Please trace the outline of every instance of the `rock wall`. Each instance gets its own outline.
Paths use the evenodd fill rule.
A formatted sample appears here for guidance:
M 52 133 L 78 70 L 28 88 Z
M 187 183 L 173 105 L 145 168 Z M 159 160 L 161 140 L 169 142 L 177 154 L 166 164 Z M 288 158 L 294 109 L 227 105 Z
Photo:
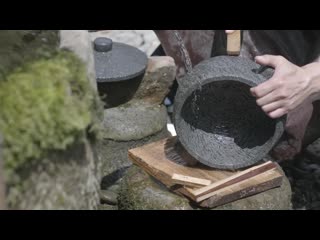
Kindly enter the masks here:
M 0 96 L 2 100 L 0 104 L 0 131 L 4 136 L 3 151 L 3 159 L 6 182 L 6 196 L 9 209 L 97 209 L 99 202 L 100 176 L 98 159 L 95 154 L 94 145 L 99 136 L 100 121 L 102 114 L 102 106 L 96 90 L 92 54 L 92 48 L 90 44 L 90 37 L 87 31 L 19 30 L 0 30 Z

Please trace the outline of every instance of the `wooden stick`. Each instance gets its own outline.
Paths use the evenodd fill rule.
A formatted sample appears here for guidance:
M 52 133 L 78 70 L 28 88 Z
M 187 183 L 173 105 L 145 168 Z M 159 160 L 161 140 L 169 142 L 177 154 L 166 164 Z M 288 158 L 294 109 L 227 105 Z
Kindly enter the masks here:
M 219 189 L 214 191 L 207 194 L 203 195 L 200 196 L 195 198 L 196 203 L 197 202 L 200 202 L 209 198 L 215 195 L 217 195 L 226 190 L 224 189 L 226 188 L 221 188 Z M 278 175 L 277 179 L 282 179 L 282 175 L 279 173 L 278 173 L 276 169 L 270 169 L 270 170 L 260 173 L 259 176 L 277 175 Z M 236 183 L 231 186 L 231 187 L 235 187 L 235 188 L 244 183 L 250 181 L 250 179 L 248 178 L 244 180 Z
M 234 30 L 236 31 L 230 34 L 227 34 L 227 51 L 228 55 L 238 55 L 240 54 L 241 46 L 241 30 Z
M 190 189 L 187 189 L 191 194 L 194 198 L 196 198 L 204 195 L 217 190 L 231 185 L 237 183 L 246 179 L 251 178 L 259 174 L 268 170 L 276 168 L 276 164 L 270 161 L 269 161 L 265 163 L 248 169 L 224 179 L 217 182 L 212 183 L 212 184 L 202 188 L 194 190 Z
M 211 184 L 211 181 L 206 179 L 197 178 L 183 175 L 177 174 L 173 174 L 172 179 L 174 183 L 186 186 L 195 187 L 200 187 L 207 186 Z

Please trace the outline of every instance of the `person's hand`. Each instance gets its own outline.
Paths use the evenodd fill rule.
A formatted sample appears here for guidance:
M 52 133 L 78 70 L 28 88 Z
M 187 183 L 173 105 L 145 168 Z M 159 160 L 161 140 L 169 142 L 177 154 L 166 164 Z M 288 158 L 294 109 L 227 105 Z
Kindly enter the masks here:
M 309 77 L 307 69 L 304 67 L 299 67 L 293 64 L 281 56 L 266 55 L 262 56 L 258 56 L 255 58 L 257 63 L 273 67 L 275 70 L 273 77 L 256 87 L 250 89 L 252 95 L 257 98 L 257 103 L 268 116 L 272 118 L 278 118 L 284 115 L 298 107 L 304 102 L 309 100 L 314 91 L 311 85 L 311 77 Z

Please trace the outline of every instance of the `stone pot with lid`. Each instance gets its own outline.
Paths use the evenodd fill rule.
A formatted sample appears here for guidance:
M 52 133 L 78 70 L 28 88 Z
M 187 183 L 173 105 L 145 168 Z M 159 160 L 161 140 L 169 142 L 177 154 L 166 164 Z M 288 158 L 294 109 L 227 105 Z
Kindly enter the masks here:
M 111 39 L 103 37 L 99 37 L 94 40 L 94 56 L 95 60 L 96 76 L 99 94 L 102 96 L 105 103 L 105 107 L 108 108 L 116 107 L 131 100 L 138 88 L 143 77 L 148 64 L 148 58 L 145 53 L 134 47 L 123 43 L 113 42 Z

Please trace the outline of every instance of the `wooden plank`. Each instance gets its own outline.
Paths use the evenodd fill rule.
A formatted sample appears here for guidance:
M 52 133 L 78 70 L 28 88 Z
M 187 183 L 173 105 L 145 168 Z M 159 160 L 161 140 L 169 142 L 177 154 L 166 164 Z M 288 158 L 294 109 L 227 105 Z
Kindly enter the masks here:
M 250 170 L 234 171 L 217 170 L 203 165 L 199 163 L 190 165 L 195 159 L 185 159 L 192 157 L 187 154 L 179 151 L 176 146 L 177 142 L 176 137 L 172 137 L 137 148 L 129 150 L 129 159 L 135 164 L 139 166 L 148 173 L 163 183 L 171 190 L 190 199 L 200 206 L 211 208 L 248 196 L 252 195 L 280 186 L 283 178 L 282 172 L 277 164 L 267 162 L 254 167 Z M 187 190 L 186 187 L 176 184 L 172 178 L 173 174 L 178 174 L 195 178 L 206 179 L 212 182 L 209 186 L 215 183 L 219 182 L 218 186 L 224 183 L 234 183 L 225 187 L 206 192 L 201 191 L 199 196 L 195 196 L 191 191 L 197 191 L 200 189 L 191 189 Z M 253 170 L 259 168 L 262 173 L 262 169 L 268 172 L 255 175 L 258 171 Z M 214 194 L 208 198 L 204 195 L 212 193 Z M 207 187 L 201 187 L 202 190 Z M 237 179 L 232 181 L 229 179 Z M 243 177 L 238 178 L 239 175 Z
M 186 155 L 182 153 L 183 158 L 180 158 L 175 152 L 176 137 L 170 137 L 172 138 L 163 139 L 157 142 L 151 143 L 138 148 L 133 149 L 129 150 L 129 159 L 135 164 L 139 166 L 147 172 L 162 182 L 169 187 L 176 185 L 171 178 L 174 173 L 189 176 L 191 177 L 207 179 L 214 182 L 224 179 L 224 178 L 232 175 L 237 172 L 216 170 L 209 167 L 203 165 L 199 163 L 196 165 L 189 166 L 187 162 L 192 162 L 185 159 Z
M 240 54 L 241 46 L 241 30 L 234 30 L 236 31 L 230 34 L 227 34 L 227 51 L 228 55 L 238 55 Z
M 196 187 L 200 187 L 207 186 L 211 184 L 211 181 L 206 179 L 196 178 L 179 174 L 173 174 L 172 178 L 173 182 L 174 183 L 179 184 L 185 186 Z
M 270 169 L 272 169 L 276 168 L 276 165 L 272 162 L 270 161 L 263 164 L 256 166 L 250 168 L 226 178 L 220 181 L 215 182 L 212 184 L 208 186 L 198 189 L 195 190 L 191 189 L 187 189 L 191 194 L 194 198 L 197 198 L 204 195 L 222 188 L 227 187 L 231 185 L 249 178 L 251 178 L 257 175 Z
M 222 193 L 227 189 L 231 187 L 229 186 L 230 187 L 225 188 L 221 188 L 215 191 L 207 193 L 207 194 L 196 197 L 195 200 L 196 202 L 200 202 L 204 200 Z M 233 188 L 232 190 L 241 189 L 241 185 L 242 186 L 246 185 L 246 188 L 250 188 L 252 186 L 256 185 L 254 181 L 253 181 L 249 178 L 236 183 L 230 186 Z M 265 172 L 259 174 L 258 178 L 266 178 L 269 180 L 279 177 L 282 177 L 281 175 L 279 176 L 279 173 L 275 172 L 274 169 L 272 169 Z M 256 190 L 255 193 L 257 193 Z
M 221 191 L 210 197 L 198 203 L 201 207 L 210 208 L 217 207 L 217 206 L 232 202 L 243 198 L 258 194 L 271 189 L 278 187 L 282 185 L 283 178 L 282 174 L 277 171 L 267 176 L 263 175 L 259 176 L 259 181 L 249 181 L 244 182 L 239 186 L 235 186 L 235 188 L 229 189 L 227 188 L 221 189 Z
M 258 180 L 247 180 L 227 188 L 224 188 L 219 191 L 214 192 L 211 196 L 203 200 L 194 198 L 186 188 L 180 188 L 174 192 L 185 195 L 186 197 L 195 202 L 201 207 L 208 208 L 212 208 L 238 200 L 247 197 L 266 191 L 270 189 L 278 187 L 282 185 L 283 176 L 277 168 L 266 174 L 261 174 Z

